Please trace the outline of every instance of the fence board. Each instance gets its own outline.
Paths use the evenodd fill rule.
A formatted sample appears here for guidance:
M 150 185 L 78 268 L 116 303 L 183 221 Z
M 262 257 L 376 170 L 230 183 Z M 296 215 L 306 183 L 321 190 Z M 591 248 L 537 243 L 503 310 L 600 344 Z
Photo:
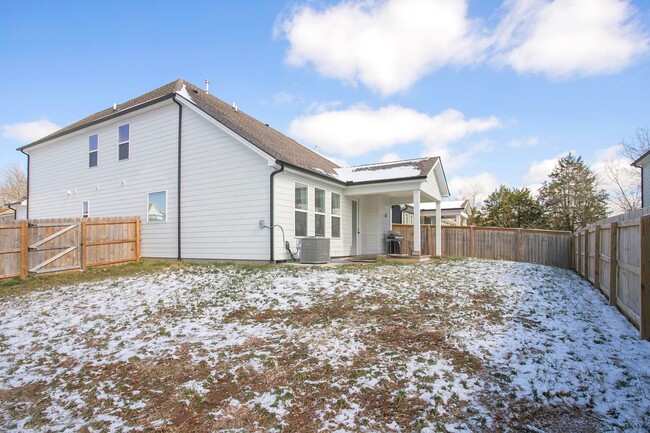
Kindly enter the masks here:
M 0 279 L 27 275 L 29 269 L 36 270 L 40 273 L 74 269 L 140 260 L 140 221 L 138 217 L 118 217 L 120 218 L 54 219 L 44 219 L 24 221 L 19 224 L 0 224 L 0 251 L 6 253 L 0 255 Z M 60 254 L 67 249 L 67 254 Z
M 572 259 L 571 246 L 573 240 L 570 232 L 487 227 L 441 226 L 442 255 L 449 257 L 470 257 L 529 262 L 570 268 Z M 421 225 L 422 238 L 421 243 L 422 255 L 435 255 L 435 225 Z M 393 224 L 391 228 L 404 234 L 403 249 L 408 255 L 413 249 L 413 225 Z
M 650 207 L 629 214 L 621 215 L 604 220 L 577 231 L 573 236 L 574 244 L 578 251 L 574 251 L 575 270 L 584 276 L 584 269 L 580 262 L 586 256 L 591 258 L 592 252 L 588 240 L 586 246 L 583 241 L 584 233 L 598 233 L 598 237 L 593 237 L 594 245 L 593 252 L 594 264 L 598 263 L 598 271 L 592 274 L 588 268 L 588 278 L 609 300 L 610 305 L 616 306 L 629 320 L 639 328 L 641 338 L 650 340 L 650 299 L 648 292 L 650 285 Z

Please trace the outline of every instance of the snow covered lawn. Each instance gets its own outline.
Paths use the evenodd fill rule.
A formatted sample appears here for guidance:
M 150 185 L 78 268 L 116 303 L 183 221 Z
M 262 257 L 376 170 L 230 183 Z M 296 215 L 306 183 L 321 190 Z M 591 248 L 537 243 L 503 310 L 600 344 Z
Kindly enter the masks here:
M 284 267 L 200 266 L 172 269 L 152 274 L 63 287 L 0 300 L 0 431 L 308 431 L 547 431 L 647 431 L 650 427 L 650 343 L 637 340 L 638 331 L 604 301 L 604 297 L 568 270 L 529 264 L 479 260 L 447 260 L 415 265 L 376 265 L 328 269 Z

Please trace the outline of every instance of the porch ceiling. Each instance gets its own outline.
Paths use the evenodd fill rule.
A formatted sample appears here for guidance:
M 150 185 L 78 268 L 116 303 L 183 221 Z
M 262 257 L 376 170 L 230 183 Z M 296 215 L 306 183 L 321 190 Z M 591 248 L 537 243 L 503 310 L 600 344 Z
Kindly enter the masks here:
M 380 195 L 389 198 L 392 203 L 397 204 L 413 202 L 413 190 L 420 190 L 421 201 L 432 202 L 439 202 L 441 198 L 435 196 L 435 190 L 425 179 L 424 181 L 398 182 L 387 182 L 354 186 L 354 185 L 348 187 L 345 194 L 349 196 L 357 196 Z

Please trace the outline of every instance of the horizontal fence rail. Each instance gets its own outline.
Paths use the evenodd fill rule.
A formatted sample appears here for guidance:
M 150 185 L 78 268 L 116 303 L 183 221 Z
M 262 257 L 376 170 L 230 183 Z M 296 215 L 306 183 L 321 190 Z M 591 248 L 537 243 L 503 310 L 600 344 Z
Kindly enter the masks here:
M 468 257 L 517 261 L 543 264 L 568 268 L 572 268 L 572 236 L 571 232 L 527 229 L 471 226 L 441 226 L 442 255 L 450 257 Z M 421 254 L 426 255 L 435 255 L 435 225 L 421 225 Z M 404 235 L 402 252 L 410 254 L 413 250 L 413 225 L 393 224 L 391 229 Z
M 573 235 L 573 269 L 587 280 L 607 297 L 610 305 L 615 306 L 638 328 L 642 339 L 650 339 L 650 207 L 632 213 L 606 219 L 576 231 Z
M 37 219 L 6 223 L 0 222 L 0 278 L 25 277 L 29 274 L 37 274 L 78 270 L 88 267 L 139 261 L 141 242 L 139 217 L 118 217 L 116 218 Z

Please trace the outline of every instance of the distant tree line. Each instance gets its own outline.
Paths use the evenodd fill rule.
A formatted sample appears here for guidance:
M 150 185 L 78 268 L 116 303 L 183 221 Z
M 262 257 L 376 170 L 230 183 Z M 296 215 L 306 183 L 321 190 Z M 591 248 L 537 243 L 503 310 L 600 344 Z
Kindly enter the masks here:
M 559 160 L 549 177 L 539 191 L 536 199 L 528 188 L 512 188 L 502 185 L 487 197 L 482 208 L 472 215 L 472 223 L 479 225 L 515 228 L 535 228 L 574 231 L 607 216 L 607 205 L 608 195 L 604 190 L 599 189 L 597 176 L 586 166 L 581 157 L 570 154 Z

